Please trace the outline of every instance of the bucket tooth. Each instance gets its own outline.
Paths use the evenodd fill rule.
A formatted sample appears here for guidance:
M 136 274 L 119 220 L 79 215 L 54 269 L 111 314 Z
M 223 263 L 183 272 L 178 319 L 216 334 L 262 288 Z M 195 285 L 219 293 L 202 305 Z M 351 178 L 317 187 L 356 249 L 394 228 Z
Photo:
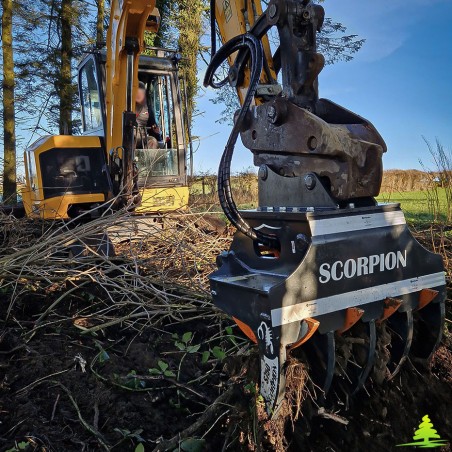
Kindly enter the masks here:
M 296 342 L 288 346 L 288 352 L 289 352 L 299 347 L 308 341 L 315 333 L 318 329 L 320 325 L 319 321 L 311 318 L 307 318 L 301 322 L 300 335 L 300 339 Z
M 430 303 L 438 296 L 439 292 L 435 290 L 429 289 L 424 289 L 420 291 L 419 298 L 419 304 L 417 308 L 418 311 L 422 309 L 428 305 Z
M 391 356 L 388 368 L 390 375 L 389 380 L 395 377 L 400 370 L 402 365 L 408 356 L 410 352 L 413 336 L 414 323 L 413 320 L 413 313 L 410 309 L 404 312 L 398 311 L 388 319 L 388 326 L 392 333 L 391 344 L 391 348 L 390 352 Z
M 432 355 L 439 345 L 441 341 L 445 319 L 445 302 L 443 298 L 440 302 L 434 301 L 427 304 L 420 310 L 415 311 L 414 326 L 415 324 L 415 333 L 413 339 L 412 351 L 411 352 L 414 357 L 426 360 L 430 359 Z
M 276 329 L 270 326 L 268 322 L 262 321 L 257 330 L 256 336 L 259 349 L 260 361 L 260 392 L 266 402 L 267 413 L 271 416 L 276 414 L 284 397 L 285 389 L 285 378 L 284 365 L 286 361 L 286 348 L 281 346 L 281 328 Z
M 232 317 L 232 318 L 239 328 L 253 343 L 257 344 L 257 339 L 254 333 L 250 327 L 245 323 L 241 321 L 235 317 Z
M 351 328 L 361 319 L 364 314 L 365 311 L 363 309 L 355 308 L 357 307 L 347 308 L 345 315 L 345 319 L 343 327 L 337 331 L 338 334 L 342 334 L 347 331 Z
M 377 324 L 381 324 L 382 322 L 386 320 L 396 312 L 402 304 L 402 300 L 393 298 L 388 298 L 384 300 L 383 314 L 381 318 L 377 321 Z
M 264 399 L 266 404 L 267 413 L 272 417 L 277 415 L 285 394 L 285 390 L 287 351 L 289 345 L 299 340 L 302 323 L 294 323 L 273 327 L 271 322 L 267 320 L 262 320 L 256 330 L 255 334 L 258 344 L 260 359 L 260 392 Z

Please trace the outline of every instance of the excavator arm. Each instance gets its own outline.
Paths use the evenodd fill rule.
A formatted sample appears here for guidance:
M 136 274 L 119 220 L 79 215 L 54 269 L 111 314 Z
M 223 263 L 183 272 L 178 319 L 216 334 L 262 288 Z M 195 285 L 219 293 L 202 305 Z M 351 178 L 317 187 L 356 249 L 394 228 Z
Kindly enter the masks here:
M 106 150 L 111 153 L 111 159 L 119 159 L 122 166 L 122 193 L 127 199 L 132 195 L 134 150 L 134 130 L 136 119 L 134 104 L 135 94 L 138 87 L 138 73 L 139 55 L 144 49 L 144 35 L 145 31 L 157 32 L 159 24 L 159 11 L 155 8 L 156 0 L 113 0 L 111 4 L 110 23 L 107 36 L 106 91 Z
M 215 51 L 216 25 L 218 26 L 218 33 L 223 44 L 236 37 L 244 34 L 250 31 L 256 24 L 263 14 L 261 0 L 211 0 L 212 16 L 212 47 Z M 263 35 L 262 40 L 263 51 L 265 56 L 263 70 L 260 79 L 259 88 L 256 94 L 254 102 L 258 104 L 262 103 L 264 99 L 271 95 L 277 94 L 280 90 L 272 54 L 268 37 Z M 240 104 L 243 105 L 250 81 L 250 71 L 248 66 L 241 70 L 236 65 L 234 67 L 236 55 L 229 55 L 228 62 L 231 68 L 230 77 L 232 84 L 237 90 Z M 240 80 L 233 80 L 234 69 L 237 68 L 237 76 L 240 72 Z

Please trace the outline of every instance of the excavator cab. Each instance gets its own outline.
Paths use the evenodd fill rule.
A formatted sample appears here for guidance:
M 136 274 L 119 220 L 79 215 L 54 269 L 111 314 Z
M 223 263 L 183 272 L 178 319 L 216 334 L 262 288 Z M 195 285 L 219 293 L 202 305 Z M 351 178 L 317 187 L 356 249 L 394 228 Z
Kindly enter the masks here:
M 133 160 L 135 169 L 135 188 L 138 192 L 140 200 L 135 209 L 136 213 L 151 213 L 159 211 L 170 211 L 184 208 L 188 202 L 188 190 L 186 168 L 187 148 L 186 137 L 189 135 L 185 124 L 180 82 L 178 74 L 178 62 L 180 58 L 176 52 L 160 49 L 154 50 L 155 56 L 140 55 L 138 78 L 146 89 L 146 104 L 154 117 L 161 136 L 158 140 L 148 140 L 152 133 L 150 129 L 144 130 L 135 129 L 135 147 Z M 81 103 L 83 135 L 93 135 L 102 136 L 107 133 L 104 129 L 105 119 L 105 72 L 106 52 L 98 52 L 86 56 L 79 65 L 79 92 Z M 119 179 L 113 168 L 111 172 L 114 195 L 119 193 Z M 114 167 L 114 150 L 108 150 L 110 167 Z

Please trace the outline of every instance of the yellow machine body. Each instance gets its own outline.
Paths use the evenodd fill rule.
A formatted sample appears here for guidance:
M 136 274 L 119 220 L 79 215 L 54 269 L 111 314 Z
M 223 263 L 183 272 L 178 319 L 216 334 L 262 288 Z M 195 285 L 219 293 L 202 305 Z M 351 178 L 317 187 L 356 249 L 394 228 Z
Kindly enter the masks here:
M 46 196 L 46 188 L 44 184 L 40 183 L 43 179 L 46 167 L 41 164 L 43 158 L 49 151 L 56 150 L 74 149 L 83 150 L 89 153 L 92 150 L 102 150 L 100 138 L 92 136 L 48 136 L 40 139 L 26 150 L 25 159 L 25 165 L 26 183 L 22 190 L 22 197 L 25 210 L 27 217 L 38 218 L 49 220 L 64 220 L 69 218 L 68 213 L 72 205 L 79 204 L 91 204 L 104 203 L 106 200 L 106 194 L 102 193 L 92 193 L 74 194 L 67 192 L 58 195 Z
M 158 32 L 160 16 L 154 0 L 112 0 L 110 24 L 107 34 L 107 47 L 105 51 L 97 51 L 87 54 L 79 65 L 79 90 L 82 114 L 82 136 L 50 136 L 41 138 L 26 150 L 24 156 L 26 176 L 22 195 L 26 216 L 50 220 L 67 220 L 82 212 L 93 210 L 122 193 L 125 189 L 118 182 L 115 186 L 114 157 L 118 161 L 129 158 L 129 166 L 138 165 L 140 158 L 145 164 L 146 175 L 135 187 L 141 200 L 135 207 L 137 213 L 150 214 L 187 208 L 188 202 L 188 188 L 186 170 L 186 137 L 181 93 L 175 55 L 164 51 L 156 51 L 153 57 L 141 55 L 145 49 L 144 38 L 145 31 Z M 156 168 L 152 167 L 157 159 L 151 159 L 152 149 L 136 150 L 124 155 L 124 113 L 134 107 L 139 81 L 146 82 L 149 99 L 154 96 L 153 102 L 158 101 L 159 125 L 164 131 L 163 141 L 156 152 L 160 157 Z M 131 59 L 130 41 L 134 43 Z

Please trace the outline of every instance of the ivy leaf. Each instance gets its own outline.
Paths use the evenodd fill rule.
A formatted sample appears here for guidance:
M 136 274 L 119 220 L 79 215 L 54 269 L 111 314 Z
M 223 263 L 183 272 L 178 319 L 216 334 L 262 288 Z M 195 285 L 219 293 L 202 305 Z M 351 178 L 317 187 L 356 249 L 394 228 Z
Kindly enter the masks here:
M 179 449 L 175 449 L 178 451 L 187 452 L 202 452 L 204 449 L 205 451 L 206 441 L 203 439 L 190 438 L 185 440 L 180 444 Z
M 135 452 L 144 452 L 145 450 L 144 445 L 141 443 L 137 445 L 135 449 Z
M 99 363 L 103 363 L 111 359 L 108 353 L 104 350 L 103 349 L 99 356 L 98 361 Z

